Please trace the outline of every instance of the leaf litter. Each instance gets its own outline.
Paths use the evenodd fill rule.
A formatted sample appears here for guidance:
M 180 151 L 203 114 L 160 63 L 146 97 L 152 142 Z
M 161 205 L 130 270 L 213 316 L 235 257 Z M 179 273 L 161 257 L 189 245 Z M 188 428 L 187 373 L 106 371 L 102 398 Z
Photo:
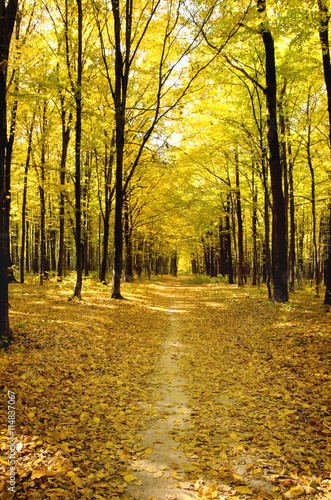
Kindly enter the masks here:
M 168 463 L 150 469 L 156 481 L 162 481 L 170 472 L 178 477 L 177 487 L 191 497 L 198 499 L 235 499 L 331 498 L 330 477 L 331 468 L 330 345 L 330 320 L 309 291 L 297 291 L 289 304 L 273 304 L 258 290 L 251 287 L 240 289 L 224 285 L 195 285 L 184 279 L 124 284 L 125 301 L 114 301 L 109 298 L 109 290 L 91 281 L 86 287 L 83 302 L 66 302 L 72 284 L 46 283 L 42 290 L 34 285 L 14 285 L 11 289 L 11 323 L 16 340 L 8 351 L 1 353 L 1 385 L 4 404 L 0 415 L 2 423 L 7 421 L 6 402 L 8 389 L 16 392 L 17 475 L 15 496 L 9 493 L 6 486 L 9 473 L 7 462 L 9 437 L 5 424 L 1 431 L 0 469 L 4 479 L 0 499 L 133 499 L 132 486 L 142 493 L 144 485 L 136 472 L 154 450 L 145 446 L 143 434 L 160 418 L 166 420 L 171 412 L 158 407 L 152 380 L 158 363 L 169 327 L 169 300 L 176 309 L 183 349 L 178 361 L 190 410 L 185 416 L 185 425 L 173 422 L 171 437 L 187 458 L 186 463 Z M 164 498 L 175 499 L 170 490 Z

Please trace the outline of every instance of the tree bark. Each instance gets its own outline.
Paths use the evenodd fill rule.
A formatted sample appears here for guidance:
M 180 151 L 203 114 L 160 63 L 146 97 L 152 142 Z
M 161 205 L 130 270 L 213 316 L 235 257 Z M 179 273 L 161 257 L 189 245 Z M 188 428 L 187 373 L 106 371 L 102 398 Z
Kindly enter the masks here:
M 329 38 L 328 30 L 329 18 L 330 18 L 326 0 L 318 0 L 318 4 L 320 15 L 320 22 L 319 35 L 321 44 L 322 52 L 324 76 L 326 86 L 328 106 L 329 126 L 329 137 L 330 149 L 331 147 L 331 66 L 330 61 Z M 329 251 L 328 266 L 326 284 L 326 289 L 324 301 L 324 304 L 331 305 L 331 215 L 330 213 L 329 246 Z
M 290 233 L 289 256 L 289 287 L 290 291 L 294 292 L 295 276 L 295 234 L 296 230 L 295 221 L 294 191 L 293 177 L 294 161 L 292 154 L 292 150 L 290 138 L 290 128 L 287 117 L 286 119 L 286 127 L 288 139 L 288 145 L 287 143 L 289 162 L 289 167 L 288 171 L 289 177 L 289 204 L 290 226 Z
M 238 286 L 243 286 L 244 282 L 244 272 L 243 268 L 244 262 L 243 263 L 244 258 L 243 245 L 243 225 L 242 220 L 241 199 L 239 177 L 238 153 L 236 153 L 235 165 L 236 171 L 236 198 L 238 229 Z
M 59 247 L 57 271 L 57 281 L 62 281 L 63 275 L 63 268 L 65 255 L 64 242 L 65 216 L 65 199 L 64 192 L 66 168 L 67 155 L 70 138 L 72 115 L 71 111 L 69 114 L 68 124 L 66 121 L 66 111 L 64 105 L 64 97 L 60 96 L 61 108 L 62 139 L 61 163 L 60 166 L 60 200 L 59 223 Z
M 126 196 L 124 203 L 124 231 L 126 252 L 125 261 L 125 281 L 130 283 L 133 279 L 133 257 L 132 252 L 133 254 L 132 237 L 132 227 L 130 219 L 130 215 L 129 202 Z M 156 276 L 158 273 L 156 269 Z
M 226 222 L 227 244 L 227 251 L 228 273 L 228 283 L 230 284 L 234 284 L 233 269 L 232 258 L 231 237 L 230 219 L 231 205 L 231 195 L 229 192 L 227 196 L 226 213 Z
M 265 91 L 266 99 L 269 160 L 271 179 L 271 185 L 273 201 L 272 222 L 272 257 L 273 291 L 273 299 L 277 302 L 288 302 L 287 271 L 286 225 L 285 218 L 285 208 L 282 184 L 282 170 L 280 158 L 280 152 L 278 136 L 277 117 L 276 79 L 275 58 L 273 38 L 269 29 L 264 22 L 261 26 L 261 34 L 265 48 L 266 68 L 266 87 Z M 266 4 L 265 0 L 257 0 L 258 11 L 263 14 L 266 9 Z
M 114 246 L 114 259 L 112 289 L 112 298 L 118 299 L 122 298 L 120 287 L 122 268 L 123 232 L 122 222 L 123 204 L 124 193 L 123 192 L 123 163 L 124 141 L 125 119 L 129 65 L 131 37 L 132 6 L 131 2 L 127 0 L 126 5 L 126 54 L 125 58 L 126 62 L 125 67 L 123 72 L 123 58 L 121 48 L 121 29 L 119 0 L 112 0 L 112 7 L 114 22 L 115 48 L 115 89 L 114 96 L 115 112 L 116 134 L 116 184 L 115 207 Z
M 78 12 L 78 43 L 77 66 L 77 79 L 75 91 L 76 115 L 75 161 L 75 220 L 76 224 L 75 231 L 76 255 L 76 283 L 74 293 L 74 297 L 81 299 L 82 282 L 83 262 L 81 232 L 82 234 L 81 211 L 81 142 L 82 120 L 81 114 L 82 112 L 82 99 L 81 95 L 82 73 L 82 4 L 81 0 L 76 0 Z
M 316 231 L 316 210 L 315 187 L 315 174 L 311 156 L 311 131 L 310 108 L 310 99 L 308 96 L 307 109 L 308 130 L 307 145 L 307 160 L 311 177 L 311 196 L 312 218 L 312 231 L 313 253 L 313 275 L 315 282 L 315 290 L 316 296 L 319 296 L 319 270 L 318 253 Z
M 42 129 L 41 160 L 41 175 L 39 188 L 40 200 L 40 238 L 41 242 L 40 251 L 40 284 L 43 285 L 43 281 L 46 276 L 46 255 L 45 232 L 45 217 L 46 213 L 45 200 L 45 171 L 46 139 L 46 129 L 47 125 L 46 116 L 47 103 L 45 99 L 43 107 Z
M 270 243 L 270 229 L 269 206 L 269 199 L 268 176 L 266 154 L 262 148 L 262 172 L 264 192 L 264 213 L 265 235 L 265 262 L 266 282 L 268 293 L 268 298 L 272 300 L 271 284 L 270 286 L 271 278 L 271 266 Z
M 31 125 L 28 136 L 28 147 L 25 167 L 24 180 L 23 196 L 22 209 L 22 228 L 21 251 L 20 274 L 20 282 L 24 284 L 24 273 L 25 265 L 24 267 L 25 257 L 26 230 L 26 212 L 27 190 L 27 186 L 28 174 L 30 162 L 32 147 L 32 140 L 34 121 L 34 116 L 33 116 Z M 26 250 L 28 253 L 28 248 Z
M 252 225 L 253 247 L 253 264 L 252 281 L 252 285 L 255 286 L 257 285 L 258 272 L 257 255 L 257 189 L 255 185 L 254 172 L 254 168 L 255 166 L 253 162 L 252 177 L 253 204 L 252 211 Z
M 6 92 L 7 69 L 10 43 L 13 31 L 17 9 L 17 0 L 0 0 L 0 346 L 6 347 L 10 344 L 12 337 L 9 324 L 8 309 L 8 268 L 10 263 L 9 244 L 9 223 L 10 195 L 7 184 L 6 154 L 7 140 L 7 119 L 6 115 L 7 111 Z
M 114 192 L 114 188 L 112 188 L 113 165 L 114 159 L 114 153 L 113 149 L 115 144 L 115 135 L 113 131 L 110 147 L 109 156 L 108 158 L 107 151 L 107 146 L 106 144 L 105 161 L 104 180 L 105 186 L 104 184 L 105 207 L 103 213 L 101 205 L 100 207 L 103 218 L 104 233 L 103 237 L 102 254 L 102 258 L 100 278 L 101 283 L 106 284 L 106 276 L 108 259 L 109 237 L 110 219 L 111 209 Z

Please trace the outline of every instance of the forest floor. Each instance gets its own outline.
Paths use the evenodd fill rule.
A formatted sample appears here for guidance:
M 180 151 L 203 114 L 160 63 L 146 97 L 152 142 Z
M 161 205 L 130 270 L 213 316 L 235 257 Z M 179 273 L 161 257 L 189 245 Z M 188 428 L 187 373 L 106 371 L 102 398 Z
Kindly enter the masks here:
M 176 279 L 140 280 L 123 285 L 123 294 L 127 300 L 115 301 L 110 299 L 110 289 L 91 280 L 85 280 L 82 301 L 67 301 L 74 287 L 69 278 L 65 283 L 46 282 L 42 288 L 35 283 L 10 285 L 11 324 L 16 339 L 7 352 L 0 352 L 0 376 L 3 404 L 0 411 L 0 420 L 3 424 L 0 436 L 0 471 L 4 478 L 0 499 L 126 500 L 289 499 L 331 499 L 331 313 L 326 313 L 322 306 L 322 298 L 316 298 L 310 289 L 295 291 L 288 304 L 275 304 L 267 300 L 266 289 L 246 286 L 241 289 L 224 284 L 202 283 L 188 276 Z M 11 440 L 7 427 L 8 390 L 15 394 L 16 475 L 14 493 L 10 493 L 8 451 Z

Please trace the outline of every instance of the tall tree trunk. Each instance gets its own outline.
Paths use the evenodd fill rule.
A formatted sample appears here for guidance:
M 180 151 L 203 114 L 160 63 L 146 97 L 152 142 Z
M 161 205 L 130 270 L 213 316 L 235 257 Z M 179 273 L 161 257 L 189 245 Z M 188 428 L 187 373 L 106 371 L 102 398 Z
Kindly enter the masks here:
M 29 273 L 30 271 L 30 257 L 29 240 L 30 242 L 29 235 L 29 222 L 27 219 L 26 224 L 26 238 L 25 242 L 26 250 L 25 256 L 26 268 L 26 272 Z
M 258 266 L 257 259 L 257 189 L 255 185 L 254 172 L 255 166 L 253 162 L 252 177 L 252 186 L 253 196 L 252 219 L 252 233 L 253 239 L 253 266 L 252 281 L 252 285 L 257 285 Z
M 290 138 L 290 127 L 287 118 L 286 120 L 286 127 L 288 139 L 288 146 L 289 168 L 288 172 L 289 176 L 289 204 L 290 226 L 290 233 L 289 256 L 289 287 L 290 291 L 294 292 L 295 276 L 295 229 L 296 231 L 295 221 L 294 191 L 293 177 L 294 161 L 292 154 L 292 150 Z
M 235 162 L 236 174 L 236 199 L 238 227 L 238 282 L 238 286 L 242 286 L 244 283 L 243 279 L 244 273 L 243 267 L 244 263 L 243 240 L 243 226 L 242 219 L 241 200 L 239 178 L 239 167 L 238 163 L 239 161 L 237 152 L 236 154 Z
M 45 174 L 46 152 L 46 134 L 47 122 L 46 118 L 47 102 L 45 98 L 43 109 L 42 125 L 41 164 L 41 175 L 39 188 L 40 200 L 40 238 L 41 242 L 40 251 L 40 284 L 43 285 L 43 280 L 46 276 L 46 254 L 45 231 L 45 217 L 46 213 L 45 198 Z
M 115 55 L 115 88 L 114 97 L 115 111 L 116 133 L 116 186 L 115 209 L 114 246 L 114 260 L 112 290 L 112 298 L 118 299 L 122 299 L 120 287 L 122 268 L 123 233 L 122 220 L 124 192 L 123 191 L 123 161 L 124 143 L 125 115 L 127 95 L 127 89 L 130 65 L 131 32 L 132 12 L 132 2 L 128 0 L 126 3 L 126 29 L 125 36 L 126 44 L 125 65 L 123 59 L 122 51 L 120 11 L 119 0 L 112 0 L 112 9 L 114 21 Z
M 271 299 L 272 295 L 270 281 L 271 283 L 271 266 L 270 243 L 270 229 L 269 206 L 269 199 L 268 176 L 266 156 L 265 150 L 262 147 L 262 172 L 264 192 L 264 212 L 265 234 L 265 262 L 266 282 L 268 293 L 268 298 Z
M 266 98 L 269 159 L 271 179 L 271 185 L 273 201 L 272 236 L 272 260 L 273 282 L 273 299 L 278 302 L 284 302 L 288 300 L 287 274 L 286 222 L 285 221 L 285 209 L 282 182 L 282 171 L 278 137 L 277 118 L 276 79 L 275 58 L 273 37 L 266 23 L 262 23 L 261 28 L 261 33 L 265 49 L 266 65 L 266 88 L 265 92 Z M 257 0 L 258 11 L 263 14 L 266 10 L 266 0 Z
M 226 223 L 227 245 L 227 251 L 228 273 L 228 281 L 229 285 L 234 283 L 233 270 L 232 258 L 231 239 L 230 217 L 231 207 L 231 195 L 229 192 L 227 196 L 226 213 Z
M 329 40 L 328 27 L 330 15 L 329 14 L 326 0 L 318 0 L 318 4 L 320 13 L 320 25 L 319 34 L 322 51 L 324 75 L 327 93 L 328 106 L 329 124 L 329 135 L 330 149 L 331 147 L 331 68 L 330 59 Z M 326 289 L 324 301 L 324 304 L 331 305 L 331 215 L 330 213 L 329 250 L 328 267 L 326 285 Z
M 14 68 L 14 93 L 15 97 L 11 112 L 11 118 L 10 122 L 9 135 L 6 148 L 6 185 L 7 193 L 9 193 L 8 204 L 7 216 L 8 220 L 8 227 L 10 227 L 11 196 L 11 165 L 13 148 L 15 137 L 17 118 L 18 101 L 19 79 L 19 68 Z M 8 239 L 9 268 L 10 267 L 8 278 L 8 282 L 17 282 L 14 276 L 12 267 L 13 259 L 11 252 L 11 247 Z M 20 28 L 22 17 L 18 10 L 16 15 L 15 34 L 15 38 L 18 43 L 19 40 Z
M 284 199 L 285 219 L 285 230 L 286 248 L 288 248 L 288 211 L 289 201 L 288 174 L 287 159 L 286 136 L 285 116 L 284 109 L 284 101 L 286 89 L 286 80 L 284 80 L 283 87 L 281 91 L 281 95 L 279 105 L 280 136 L 281 140 L 280 142 L 281 162 L 283 178 Z
M 82 231 L 81 196 L 81 142 L 82 120 L 81 114 L 82 112 L 82 99 L 81 95 L 82 73 L 82 5 L 81 0 L 76 0 L 78 11 L 78 42 L 77 65 L 77 79 L 75 91 L 76 115 L 76 127 L 75 150 L 75 220 L 76 224 L 75 231 L 76 255 L 76 283 L 74 293 L 74 297 L 81 299 L 83 265 L 82 244 L 82 240 L 81 236 Z
M 170 270 L 170 274 L 175 277 L 177 277 L 177 270 L 178 272 L 177 265 L 178 267 L 177 259 L 178 261 L 177 254 L 177 249 L 171 256 Z
M 7 142 L 7 119 L 6 115 L 7 111 L 6 92 L 7 69 L 10 43 L 14 26 L 17 9 L 17 0 L 0 0 L 0 346 L 7 347 L 10 343 L 12 338 L 9 324 L 8 309 L 8 268 L 10 263 L 9 244 L 9 221 L 10 199 L 10 193 L 7 186 L 6 152 Z
M 36 274 L 40 273 L 39 272 L 39 255 L 40 235 L 40 231 L 39 227 L 34 226 L 34 249 L 33 268 L 33 272 Z
M 132 252 L 133 254 L 132 241 L 132 229 L 131 225 L 130 216 L 129 202 L 126 195 L 124 202 L 124 226 L 125 244 L 126 248 L 125 265 L 125 281 L 130 283 L 133 279 L 133 257 Z
M 307 160 L 310 172 L 311 178 L 311 193 L 312 215 L 312 232 L 313 254 L 313 274 L 315 281 L 315 288 L 316 296 L 319 296 L 319 270 L 318 253 L 316 231 L 316 210 L 315 187 L 315 175 L 311 155 L 311 131 L 310 108 L 310 99 L 308 96 L 307 109 L 308 128 L 307 147 Z
M 25 167 L 24 178 L 23 198 L 22 207 L 22 228 L 21 251 L 20 274 L 20 282 L 24 284 L 24 270 L 25 266 L 24 265 L 25 259 L 26 227 L 26 212 L 27 190 L 27 186 L 28 174 L 30 162 L 32 147 L 32 139 L 34 123 L 34 114 L 32 120 L 32 121 L 28 136 L 28 147 Z M 26 262 L 26 268 L 28 265 Z M 27 250 L 28 253 L 28 247 Z
M 60 200 L 59 223 L 59 251 L 58 256 L 57 277 L 57 281 L 62 281 L 64 260 L 65 256 L 64 241 L 65 217 L 65 198 L 64 191 L 65 181 L 66 165 L 67 155 L 70 138 L 71 128 L 72 114 L 70 111 L 68 122 L 66 122 L 66 111 L 64 105 L 64 97 L 60 96 L 61 108 L 62 139 L 61 163 L 60 166 Z
M 86 155 L 84 178 L 83 193 L 83 229 L 84 227 L 83 236 L 83 261 L 84 275 L 87 277 L 89 274 L 89 213 L 90 193 L 91 167 L 91 162 L 90 154 L 89 151 Z
M 114 159 L 115 134 L 113 131 L 110 147 L 109 156 L 108 158 L 107 151 L 107 144 L 106 146 L 105 163 L 104 180 L 105 184 L 104 186 L 105 204 L 105 208 L 103 213 L 101 208 L 101 210 L 103 217 L 103 222 L 104 230 L 102 250 L 102 258 L 100 279 L 101 283 L 106 284 L 106 276 L 108 259 L 109 237 L 110 219 L 111 209 L 114 192 L 114 188 L 112 188 L 113 165 Z

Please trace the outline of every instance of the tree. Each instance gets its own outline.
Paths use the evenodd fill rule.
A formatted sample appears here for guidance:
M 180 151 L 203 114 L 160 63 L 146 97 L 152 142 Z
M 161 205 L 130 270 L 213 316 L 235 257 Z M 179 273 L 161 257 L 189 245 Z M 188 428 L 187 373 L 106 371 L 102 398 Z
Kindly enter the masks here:
M 318 4 L 320 15 L 319 34 L 322 51 L 323 64 L 325 84 L 326 86 L 328 107 L 329 125 L 329 135 L 330 149 L 331 147 L 331 73 L 330 52 L 328 26 L 330 17 L 328 10 L 326 0 L 318 0 Z M 330 215 L 330 230 L 329 234 L 330 236 L 328 266 L 324 304 L 331 305 L 331 213 Z
M 8 314 L 8 268 L 10 260 L 9 249 L 9 214 L 10 192 L 8 192 L 7 179 L 9 173 L 6 169 L 7 139 L 7 104 L 6 100 L 7 84 L 7 71 L 9 56 L 9 51 L 17 10 L 17 0 L 1 0 L 0 3 L 0 339 L 1 345 L 6 346 L 10 343 L 11 337 Z
M 83 262 L 82 231 L 81 191 L 81 146 L 82 124 L 82 75 L 83 63 L 82 58 L 83 56 L 82 51 L 83 17 L 81 0 L 76 0 L 78 12 L 78 40 L 77 63 L 77 80 L 74 86 L 74 95 L 76 106 L 76 125 L 75 148 L 75 231 L 76 253 L 76 282 L 74 292 L 74 297 L 81 299 L 82 282 Z
M 273 299 L 278 302 L 284 302 L 288 300 L 287 274 L 287 257 L 286 234 L 285 208 L 282 184 L 282 167 L 281 167 L 277 120 L 276 75 L 274 44 L 273 38 L 265 17 L 266 9 L 266 0 L 257 0 L 257 9 L 264 18 L 261 24 L 261 34 L 265 49 L 266 79 L 266 87 L 265 92 L 266 98 L 269 157 L 273 203 L 272 218 L 272 260 L 273 282 Z

